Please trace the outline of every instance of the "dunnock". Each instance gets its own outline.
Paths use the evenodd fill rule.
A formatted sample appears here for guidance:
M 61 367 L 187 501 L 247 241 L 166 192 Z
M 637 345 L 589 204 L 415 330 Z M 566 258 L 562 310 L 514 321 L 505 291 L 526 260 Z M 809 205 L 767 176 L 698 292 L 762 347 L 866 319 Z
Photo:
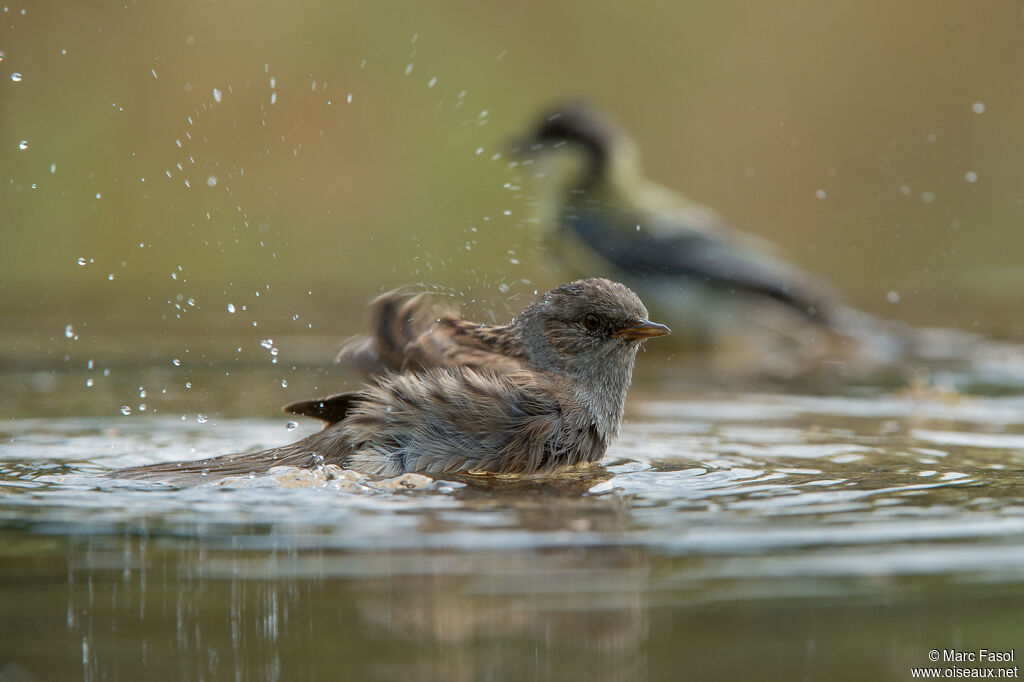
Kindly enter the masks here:
M 605 279 L 585 279 L 561 285 L 534 299 L 509 326 L 487 328 L 495 340 L 492 347 L 506 349 L 510 356 L 521 357 L 508 371 L 458 366 L 382 374 L 371 387 L 314 401 L 322 406 L 316 415 L 330 422 L 325 429 L 290 445 L 247 454 L 223 456 L 201 461 L 143 466 L 116 472 L 118 477 L 143 478 L 204 474 L 223 476 L 263 472 L 276 465 L 312 467 L 331 463 L 372 475 L 391 476 L 406 472 L 443 473 L 477 471 L 504 473 L 554 472 L 569 466 L 598 461 L 618 432 L 637 350 L 644 339 L 669 333 L 668 327 L 647 321 L 647 309 L 628 287 Z

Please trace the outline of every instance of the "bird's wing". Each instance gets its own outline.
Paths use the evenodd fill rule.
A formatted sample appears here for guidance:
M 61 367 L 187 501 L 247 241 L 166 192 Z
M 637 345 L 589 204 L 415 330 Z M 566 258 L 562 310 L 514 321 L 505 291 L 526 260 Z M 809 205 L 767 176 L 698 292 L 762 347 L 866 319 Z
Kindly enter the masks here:
M 405 346 L 402 370 L 416 371 L 434 368 L 468 367 L 482 372 L 505 373 L 522 369 L 526 356 L 516 336 L 511 333 L 507 327 L 481 325 L 453 317 L 440 317 L 430 329 Z
M 371 304 L 374 331 L 372 335 L 357 336 L 345 343 L 338 356 L 339 361 L 372 377 L 391 371 L 421 371 L 426 369 L 463 366 L 489 372 L 506 372 L 521 369 L 524 356 L 518 341 L 509 334 L 500 332 L 505 328 L 478 325 L 464 320 L 455 308 L 437 302 L 422 294 L 410 297 L 398 292 L 391 292 L 381 296 Z
M 664 226 L 653 222 L 641 223 L 639 231 L 632 232 L 610 222 L 598 212 L 588 211 L 569 215 L 567 220 L 578 237 L 589 247 L 618 268 L 636 276 L 666 275 L 692 278 L 718 288 L 746 292 L 773 299 L 795 310 L 807 318 L 828 326 L 832 304 L 821 286 L 796 268 L 766 252 L 756 250 L 730 238 L 726 230 L 706 231 L 681 225 Z
M 406 363 L 406 349 L 411 343 L 430 330 L 435 321 L 446 318 L 461 318 L 456 308 L 442 304 L 424 294 L 411 295 L 401 291 L 392 291 L 381 295 L 370 303 L 372 334 L 355 336 L 344 343 L 337 357 L 337 361 L 371 376 L 382 373 L 387 370 L 400 371 Z
M 466 367 L 448 370 L 432 370 L 417 374 L 389 374 L 380 379 L 353 408 L 342 426 L 354 452 L 344 463 L 357 470 L 377 475 L 393 475 L 406 471 L 437 473 L 478 470 L 503 473 L 529 473 L 555 468 L 563 462 L 554 462 L 563 432 L 563 411 L 554 384 L 535 373 L 519 372 L 501 375 L 477 372 Z

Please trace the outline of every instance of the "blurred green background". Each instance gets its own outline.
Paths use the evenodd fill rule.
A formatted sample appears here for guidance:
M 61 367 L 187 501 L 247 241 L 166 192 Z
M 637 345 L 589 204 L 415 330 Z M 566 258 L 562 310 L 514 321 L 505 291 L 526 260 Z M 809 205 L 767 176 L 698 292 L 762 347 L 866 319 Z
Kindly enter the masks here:
M 1019 2 L 748 2 L 258 3 L 218 2 L 38 3 L 5 6 L 0 17 L 0 166 L 3 170 L 0 259 L 5 363 L 80 361 L 106 354 L 168 363 L 186 338 L 193 353 L 264 353 L 257 341 L 273 337 L 283 357 L 325 359 L 341 337 L 363 326 L 363 304 L 375 293 L 404 283 L 444 288 L 482 315 L 505 321 L 533 293 L 563 279 L 540 254 L 525 204 L 530 183 L 504 155 L 509 140 L 553 100 L 582 95 L 609 110 L 637 138 L 649 177 L 717 208 L 735 225 L 776 242 L 800 265 L 830 281 L 848 302 L 886 317 L 973 329 L 1004 338 L 1024 338 L 1020 304 L 1024 283 L 1024 189 L 1020 167 L 1024 152 L 1024 12 Z

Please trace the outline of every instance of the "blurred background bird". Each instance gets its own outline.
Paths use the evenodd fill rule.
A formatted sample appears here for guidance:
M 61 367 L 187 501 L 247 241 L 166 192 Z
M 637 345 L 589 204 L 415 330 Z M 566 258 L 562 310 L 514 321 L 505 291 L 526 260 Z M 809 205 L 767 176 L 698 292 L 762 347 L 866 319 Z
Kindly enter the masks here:
M 730 227 L 716 211 L 643 178 L 636 143 L 606 114 L 584 101 L 555 106 L 540 116 L 525 138 L 518 139 L 513 150 L 532 177 L 534 217 L 546 236 L 546 245 L 561 266 L 574 276 L 603 276 L 622 281 L 637 291 L 652 308 L 671 323 L 689 345 L 707 350 L 746 345 L 755 354 L 765 358 L 781 347 L 814 357 L 854 354 L 864 360 L 891 362 L 906 351 L 902 334 L 887 324 L 843 305 L 827 285 L 784 260 L 772 243 Z

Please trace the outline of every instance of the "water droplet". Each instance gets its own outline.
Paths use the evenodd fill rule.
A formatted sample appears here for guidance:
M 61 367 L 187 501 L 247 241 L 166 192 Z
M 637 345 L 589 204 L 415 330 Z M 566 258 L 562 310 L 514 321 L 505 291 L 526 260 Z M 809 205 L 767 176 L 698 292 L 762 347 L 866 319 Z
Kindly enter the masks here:
M 208 421 L 208 417 L 207 416 L 200 413 L 201 414 L 197 414 L 196 418 L 196 422 L 202 424 L 207 422 Z
M 297 428 L 298 427 L 298 423 L 294 421 L 288 421 L 286 425 L 286 429 L 289 430 L 293 430 Z
M 77 260 L 77 264 L 80 266 L 83 266 L 87 264 L 87 259 L 83 257 L 79 257 Z
M 900 295 L 896 290 L 891 290 L 886 294 L 886 298 L 888 302 L 893 303 L 897 303 L 900 299 Z
M 825 190 L 821 189 L 820 189 L 815 192 L 816 199 L 822 200 L 826 198 L 827 194 Z
M 985 112 L 987 106 L 983 102 L 979 101 L 975 101 L 972 105 L 972 111 L 977 114 L 981 114 Z
M 965 180 L 970 183 L 975 183 L 978 179 L 978 174 L 974 171 L 967 171 L 965 174 Z
M 85 383 L 86 387 L 92 387 L 94 384 L 94 379 L 90 378 L 88 378 Z
M 141 412 L 145 412 L 147 407 L 145 403 L 140 403 L 137 409 Z
M 236 310 L 235 306 L 231 303 L 227 303 L 227 310 L 230 314 L 234 314 Z
M 218 103 L 222 102 L 222 93 L 219 89 L 215 88 L 214 88 L 212 92 L 213 93 L 214 101 Z
M 10 79 L 14 82 L 22 82 L 23 78 L 22 74 L 19 72 L 13 72 L 10 77 Z
M 139 391 L 139 397 L 142 398 L 146 398 L 147 394 L 144 388 L 140 386 Z
M 428 88 L 432 88 L 436 85 L 437 81 L 438 80 L 436 76 L 432 77 L 428 83 Z
M 273 340 L 269 338 L 268 339 L 264 339 L 259 342 L 259 346 L 269 349 L 273 347 Z
M 172 359 L 172 365 L 176 367 L 180 367 L 181 363 L 180 359 L 176 358 Z
M 190 389 L 192 387 L 192 383 L 190 381 L 186 381 L 185 383 L 185 387 L 186 389 Z
M 49 170 L 50 174 L 55 174 L 56 170 L 56 165 L 55 163 L 51 163 Z
M 131 409 L 128 405 L 123 405 L 120 409 L 121 414 L 122 414 L 126 416 L 131 414 Z
M 23 151 L 28 149 L 29 148 L 29 144 L 27 140 L 21 139 L 18 144 L 18 149 Z
M 287 388 L 288 385 L 286 379 L 282 379 L 281 382 L 282 389 L 283 388 Z
M 353 97 L 351 93 L 348 93 L 346 98 L 346 102 L 349 103 L 351 103 L 353 99 Z
M 73 327 L 70 323 L 65 327 L 64 334 L 66 338 L 74 338 L 75 334 Z
M 206 182 L 207 186 L 211 187 L 211 188 L 216 186 L 218 181 L 216 175 L 211 175 L 207 177 Z
M 924 191 L 921 196 L 922 201 L 927 204 L 933 203 L 935 199 L 934 193 L 930 191 Z

